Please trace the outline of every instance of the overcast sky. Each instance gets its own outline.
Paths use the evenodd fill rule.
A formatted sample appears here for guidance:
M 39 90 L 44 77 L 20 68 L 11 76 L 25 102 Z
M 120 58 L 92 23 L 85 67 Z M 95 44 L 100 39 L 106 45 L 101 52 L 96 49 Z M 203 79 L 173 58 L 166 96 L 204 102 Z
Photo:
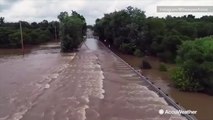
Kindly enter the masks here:
M 179 5 L 180 6 L 188 6 L 186 5 L 195 6 L 213 6 L 213 0 L 0 0 L 0 16 L 1 16 L 5 17 L 5 21 L 13 22 L 16 21 L 22 20 L 30 22 L 35 21 L 39 22 L 45 19 L 50 21 L 53 20 L 57 20 L 57 15 L 62 11 L 66 11 L 71 12 L 69 11 L 74 10 L 81 14 L 86 18 L 87 24 L 94 24 L 95 20 L 99 18 L 103 17 L 104 13 L 107 13 L 122 9 L 128 7 L 126 6 L 131 6 L 139 8 L 143 10 L 147 16 L 157 16 L 162 17 L 168 15 L 173 15 L 178 16 L 186 14 L 193 14 L 197 17 L 199 17 L 203 15 L 213 15 L 213 13 L 162 13 L 156 12 L 156 6 L 169 6 L 167 5 L 175 6 Z

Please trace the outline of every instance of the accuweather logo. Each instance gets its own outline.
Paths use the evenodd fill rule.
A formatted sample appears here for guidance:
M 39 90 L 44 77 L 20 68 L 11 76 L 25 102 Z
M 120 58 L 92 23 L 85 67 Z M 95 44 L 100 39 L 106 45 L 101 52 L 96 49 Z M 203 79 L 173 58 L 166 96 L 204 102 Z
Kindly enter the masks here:
M 186 110 L 166 110 L 160 109 L 159 112 L 160 115 L 167 114 L 196 114 L 197 112 L 198 111 Z

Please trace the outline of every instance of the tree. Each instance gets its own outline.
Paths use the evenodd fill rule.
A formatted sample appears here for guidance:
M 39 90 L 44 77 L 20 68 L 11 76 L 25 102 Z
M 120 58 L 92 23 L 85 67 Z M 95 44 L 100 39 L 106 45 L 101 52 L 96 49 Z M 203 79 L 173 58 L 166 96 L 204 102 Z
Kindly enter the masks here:
M 24 40 L 24 44 L 31 45 L 40 44 L 49 41 L 53 38 L 55 33 L 55 29 L 50 27 L 50 25 L 47 20 L 43 20 L 43 21 L 39 23 L 33 22 L 31 24 L 25 21 L 22 21 L 23 35 Z M 20 44 L 20 29 L 19 22 L 15 22 L 11 23 L 10 22 L 6 22 L 2 25 L 4 26 L 0 26 L 0 47 L 14 48 L 21 47 Z M 2 21 L 5 18 L 1 18 Z M 57 21 L 56 24 L 58 24 L 59 23 Z M 57 25 L 57 26 L 58 27 L 60 25 Z
M 72 10 L 72 14 L 70 16 L 66 13 L 68 12 L 61 12 L 59 16 L 58 17 L 60 21 L 60 28 L 61 34 L 60 32 L 61 42 L 61 50 L 62 52 L 66 52 L 71 51 L 77 48 L 80 44 L 82 42 L 84 33 L 84 29 L 87 29 L 83 26 L 85 26 L 85 19 L 81 17 L 84 17 L 80 15 L 77 12 L 73 11 Z
M 58 19 L 61 21 L 63 21 L 67 16 L 68 18 L 68 12 L 62 12 L 58 15 Z
M 4 17 L 0 17 L 0 25 L 1 27 L 4 23 Z
M 181 45 L 179 51 L 178 49 L 177 63 L 179 67 L 173 75 L 173 79 L 175 83 L 175 84 L 179 89 L 189 91 L 201 91 L 208 92 L 212 94 L 213 92 L 213 43 L 213 37 L 211 36 L 212 37 L 207 37 L 199 39 L 197 39 L 194 41 L 186 41 Z

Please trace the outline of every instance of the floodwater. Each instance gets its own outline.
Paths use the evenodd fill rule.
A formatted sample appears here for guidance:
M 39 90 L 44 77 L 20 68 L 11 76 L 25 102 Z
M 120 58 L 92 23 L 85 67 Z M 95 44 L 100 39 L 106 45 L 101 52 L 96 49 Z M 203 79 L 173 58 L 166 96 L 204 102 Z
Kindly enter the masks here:
M 43 45 L 36 48 L 32 49 L 30 53 L 29 52 L 23 56 L 21 55 L 21 51 L 13 49 L 14 50 L 3 50 L 9 53 L 8 55 L 2 54 L 0 58 L 0 120 L 3 120 L 10 117 L 11 115 L 11 119 L 20 119 L 29 106 L 32 106 L 33 102 L 37 100 L 38 96 L 42 94 L 49 85 L 49 83 L 56 79 L 61 71 L 66 68 L 69 61 L 73 56 L 72 54 L 65 54 L 67 55 L 60 54 L 59 43 L 48 43 L 47 45 Z
M 85 43 L 81 47 L 77 53 L 71 53 L 61 54 L 60 52 L 58 43 L 49 43 L 35 48 L 29 53 L 24 56 L 19 55 L 5 56 L 0 58 L 2 62 L 0 62 L 0 120 L 151 120 L 156 119 L 169 120 L 185 120 L 184 116 L 167 114 L 163 115 L 158 114 L 160 109 L 169 110 L 177 110 L 172 106 L 171 106 L 161 97 L 156 93 L 147 88 L 145 81 L 124 63 L 123 61 L 113 54 L 98 41 L 92 37 L 91 31 L 88 31 L 88 37 Z
M 187 109 L 193 110 L 197 110 L 198 111 L 196 115 L 195 116 L 200 120 L 213 120 L 213 116 L 212 112 L 213 108 L 213 96 L 210 96 L 202 93 L 198 93 L 184 92 L 180 91 L 173 87 L 172 86 L 171 80 L 169 76 L 169 72 L 162 72 L 158 70 L 158 69 L 160 62 L 157 58 L 151 57 L 146 57 L 148 58 L 144 58 L 151 64 L 152 68 L 153 69 L 146 70 L 142 70 L 142 74 L 148 78 L 153 82 L 155 83 L 155 85 L 159 87 L 166 93 L 170 96 L 178 103 L 182 106 Z M 142 58 L 137 57 L 130 55 L 126 55 L 121 53 L 117 53 L 118 55 L 136 69 L 139 69 L 140 63 L 141 65 Z M 173 67 L 174 69 L 174 65 L 167 65 L 169 69 L 168 70 L 170 72 Z

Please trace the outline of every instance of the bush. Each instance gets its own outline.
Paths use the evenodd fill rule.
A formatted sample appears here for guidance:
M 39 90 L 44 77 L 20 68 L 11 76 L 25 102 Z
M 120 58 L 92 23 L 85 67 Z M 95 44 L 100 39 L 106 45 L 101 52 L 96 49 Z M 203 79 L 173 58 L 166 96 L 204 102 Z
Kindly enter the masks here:
M 16 32 L 15 32 L 11 34 L 9 34 L 9 43 L 10 41 L 9 46 L 12 47 L 16 48 L 21 47 L 21 45 L 20 32 L 18 31 Z M 28 43 L 28 42 L 30 38 L 25 32 L 23 32 L 23 36 L 24 44 Z
M 15 47 L 20 47 L 21 45 L 20 36 L 20 32 L 16 32 L 9 35 L 10 46 Z
M 176 87 L 181 90 L 184 91 L 199 91 L 203 90 L 203 88 L 199 82 L 200 81 L 195 80 L 189 75 L 188 71 L 185 70 L 181 67 L 179 67 L 175 69 L 172 73 L 172 80 L 174 81 L 175 87 Z
M 167 68 L 165 64 L 161 63 L 159 66 L 159 71 L 167 71 Z
M 177 61 L 179 68 L 174 73 L 172 79 L 173 77 L 174 82 L 177 87 L 178 88 L 182 90 L 193 91 L 204 91 L 209 93 L 213 93 L 213 53 L 213 37 L 205 37 L 207 38 L 198 39 L 194 41 L 187 41 L 183 43 L 178 51 Z
M 131 43 L 122 43 L 120 47 L 120 50 L 124 53 L 129 54 L 133 54 L 134 50 L 135 50 L 136 46 Z
M 160 59 L 161 60 L 165 62 L 171 62 L 172 63 L 174 61 L 175 57 L 176 56 L 169 51 L 165 51 L 157 54 Z
M 140 49 L 136 49 L 134 52 L 134 55 L 138 57 L 139 57 L 143 56 L 141 50 Z
M 151 69 L 152 68 L 148 61 L 144 60 L 142 62 L 141 68 L 144 69 Z

